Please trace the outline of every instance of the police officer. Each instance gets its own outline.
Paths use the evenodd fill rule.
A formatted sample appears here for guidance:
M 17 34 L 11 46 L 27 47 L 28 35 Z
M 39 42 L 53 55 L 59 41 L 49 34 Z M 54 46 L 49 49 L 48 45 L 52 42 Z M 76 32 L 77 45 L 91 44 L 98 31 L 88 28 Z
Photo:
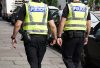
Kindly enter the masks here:
M 90 20 L 91 20 L 89 10 L 88 12 L 88 7 L 85 7 L 87 6 L 79 1 L 81 0 L 72 0 L 74 1 L 68 4 L 67 3 L 63 11 L 61 23 L 59 24 L 58 33 L 58 37 L 57 41 L 58 43 L 62 48 L 62 52 L 63 60 L 67 68 L 81 68 L 80 60 L 81 56 L 81 52 L 84 44 L 87 44 L 88 40 L 88 36 L 90 32 L 91 25 Z M 62 32 L 63 30 L 63 34 L 62 36 Z
M 50 13 L 47 5 L 43 3 L 38 0 L 35 0 L 31 1 L 27 3 L 24 4 L 20 10 L 18 14 L 18 19 L 14 27 L 13 33 L 11 37 L 12 39 L 12 45 L 15 49 L 16 47 L 16 36 L 18 32 L 21 27 L 22 24 L 23 30 L 23 34 L 22 32 L 24 44 L 27 57 L 29 63 L 31 68 L 41 68 L 41 63 L 46 50 L 47 40 L 47 33 L 48 31 L 47 26 L 47 22 L 50 26 L 51 30 L 54 37 L 53 41 L 51 43 L 52 45 L 55 44 L 57 36 L 56 38 L 56 27 L 54 23 L 53 19 Z

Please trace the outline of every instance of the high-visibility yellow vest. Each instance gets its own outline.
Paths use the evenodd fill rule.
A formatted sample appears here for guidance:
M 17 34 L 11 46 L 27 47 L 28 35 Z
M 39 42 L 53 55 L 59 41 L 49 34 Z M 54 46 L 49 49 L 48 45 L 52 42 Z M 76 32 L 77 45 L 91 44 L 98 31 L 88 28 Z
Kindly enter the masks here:
M 48 9 L 47 5 L 41 2 L 41 3 L 34 2 L 30 2 L 25 4 L 26 8 L 26 15 L 24 20 L 23 29 L 24 30 L 28 32 L 28 34 L 42 34 L 46 35 L 48 31 L 47 26 L 47 21 L 48 13 Z
M 84 30 L 85 32 L 86 28 L 86 23 L 88 12 L 88 8 L 84 5 L 86 4 L 78 3 L 70 3 L 69 5 L 68 3 L 69 12 L 68 17 L 65 23 L 64 30 L 64 31 L 69 30 Z

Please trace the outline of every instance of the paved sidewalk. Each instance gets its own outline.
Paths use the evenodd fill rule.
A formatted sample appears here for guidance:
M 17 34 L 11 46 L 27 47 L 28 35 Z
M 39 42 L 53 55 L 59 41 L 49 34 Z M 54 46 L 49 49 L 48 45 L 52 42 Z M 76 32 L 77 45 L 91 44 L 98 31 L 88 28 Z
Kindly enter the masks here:
M 22 42 L 21 40 L 20 42 L 20 33 L 17 37 L 17 48 L 15 49 L 11 47 L 11 39 L 10 39 L 12 32 L 13 26 L 12 26 L 7 22 L 0 20 L 0 68 L 30 68 L 26 58 L 26 53 L 25 55 L 24 48 Z M 61 56 L 62 55 L 57 52 L 53 50 L 48 47 L 47 46 L 47 50 L 44 58 L 42 64 L 42 68 L 66 68 L 62 60 Z

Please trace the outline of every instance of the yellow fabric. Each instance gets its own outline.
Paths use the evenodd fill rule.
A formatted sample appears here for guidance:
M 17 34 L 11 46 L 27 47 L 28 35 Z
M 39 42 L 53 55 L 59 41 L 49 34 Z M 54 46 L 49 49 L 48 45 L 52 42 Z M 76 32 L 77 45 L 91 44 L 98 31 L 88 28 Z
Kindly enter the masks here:
M 34 19 L 34 23 L 36 21 L 37 22 L 41 22 L 43 18 L 43 14 L 45 13 L 39 12 L 41 13 L 37 12 L 33 12 L 32 15 Z M 25 20 L 26 22 L 30 22 L 29 13 L 28 8 L 28 4 L 24 4 L 26 5 L 26 13 Z M 30 2 L 31 6 L 39 6 L 44 7 L 44 3 L 40 2 L 42 3 Z M 45 15 L 47 15 L 46 18 L 45 22 L 47 22 L 47 20 L 48 14 Z M 47 10 L 47 14 L 48 12 L 48 8 L 46 8 Z
M 84 19 L 84 16 L 85 16 L 85 12 L 80 12 L 80 11 L 74 11 L 74 14 L 75 14 L 75 18 L 79 18 L 80 20 L 76 20 L 73 18 L 73 10 L 72 10 L 72 7 L 74 7 L 74 6 L 85 7 L 87 8 L 84 4 L 81 3 L 70 3 L 68 6 L 69 7 L 69 15 L 68 15 L 68 20 L 65 23 L 64 31 L 66 31 L 66 30 L 86 30 L 86 19 L 87 19 L 87 15 L 88 15 L 88 10 L 86 11 L 86 16 L 85 19 Z M 73 27 L 69 27 L 69 26 L 67 26 L 68 24 L 72 24 L 72 25 L 75 24 L 75 25 L 84 25 L 85 27 L 80 27 L 80 26 L 73 26 Z M 72 18 L 71 20 L 69 18 Z M 72 5 L 70 6 L 70 5 Z M 71 7 L 72 6 L 72 7 Z M 84 19 L 84 20 L 83 19 Z
M 31 30 L 39 30 L 37 31 L 42 30 L 46 31 L 45 32 L 33 32 L 29 32 L 29 34 L 48 34 L 46 33 L 47 29 L 46 25 L 45 27 L 42 25 L 38 26 L 40 25 L 36 25 L 32 26 L 34 25 L 28 25 L 30 26 L 26 26 L 22 29 L 28 30 L 26 31 Z M 41 27 L 41 28 L 40 29 L 40 27 Z
M 24 29 L 27 30 L 48 30 L 46 29 L 47 27 L 43 25 L 28 25 L 30 26 L 25 26 Z M 41 27 L 41 28 L 40 29 L 40 27 Z
M 37 25 L 39 23 L 43 23 L 47 24 L 48 10 L 47 4 L 46 6 L 45 5 L 45 4 L 41 2 L 41 3 L 34 2 L 30 2 L 30 6 L 35 7 L 46 7 L 45 9 L 46 13 L 46 17 L 44 18 L 46 18 L 44 22 L 42 22 L 44 14 L 44 12 L 37 12 L 37 10 L 33 12 L 30 13 L 33 15 L 31 15 L 33 19 L 31 20 L 33 21 L 30 21 L 30 16 L 29 11 L 28 4 L 25 4 L 26 8 L 26 14 L 25 18 L 24 23 L 31 23 L 32 22 L 35 23 L 33 22 L 38 23 L 35 25 L 27 25 L 22 28 L 27 31 L 30 30 L 47 30 L 47 25 L 42 25 L 44 24 L 40 25 Z M 40 33 L 36 32 L 32 32 L 28 34 L 47 34 L 47 31 L 46 33 L 42 33 L 38 32 Z

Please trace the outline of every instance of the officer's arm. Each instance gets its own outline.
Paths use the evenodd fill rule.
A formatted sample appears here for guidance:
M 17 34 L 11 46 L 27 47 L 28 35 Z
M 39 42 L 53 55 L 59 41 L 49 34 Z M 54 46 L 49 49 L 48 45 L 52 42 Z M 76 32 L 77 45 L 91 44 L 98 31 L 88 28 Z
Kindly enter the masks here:
M 54 23 L 54 20 L 50 20 L 49 23 L 51 31 L 53 35 L 54 39 L 57 39 L 57 31 L 56 27 Z
M 65 22 L 67 17 L 68 17 L 69 11 L 68 4 L 66 4 L 65 8 L 63 10 L 61 21 L 58 28 L 58 35 L 56 35 L 60 38 L 62 34 Z
M 63 30 L 65 24 L 66 18 L 64 17 L 62 17 L 61 21 L 58 28 L 58 37 L 61 37 Z
M 16 22 L 14 27 L 13 32 L 12 38 L 16 38 L 16 36 L 19 31 L 21 27 L 22 21 L 21 20 L 17 20 L 17 22 Z
M 88 13 L 86 25 L 87 26 L 86 35 L 87 39 L 90 33 L 91 27 L 91 16 L 89 11 Z
M 21 7 L 18 13 L 18 17 L 14 27 L 12 38 L 13 36 L 15 38 L 21 27 L 21 25 L 24 20 L 24 18 L 26 14 L 25 3 L 22 7 L 22 9 Z
M 91 27 L 91 20 L 87 20 L 86 27 L 87 25 L 86 36 L 87 37 L 88 37 L 90 33 Z

